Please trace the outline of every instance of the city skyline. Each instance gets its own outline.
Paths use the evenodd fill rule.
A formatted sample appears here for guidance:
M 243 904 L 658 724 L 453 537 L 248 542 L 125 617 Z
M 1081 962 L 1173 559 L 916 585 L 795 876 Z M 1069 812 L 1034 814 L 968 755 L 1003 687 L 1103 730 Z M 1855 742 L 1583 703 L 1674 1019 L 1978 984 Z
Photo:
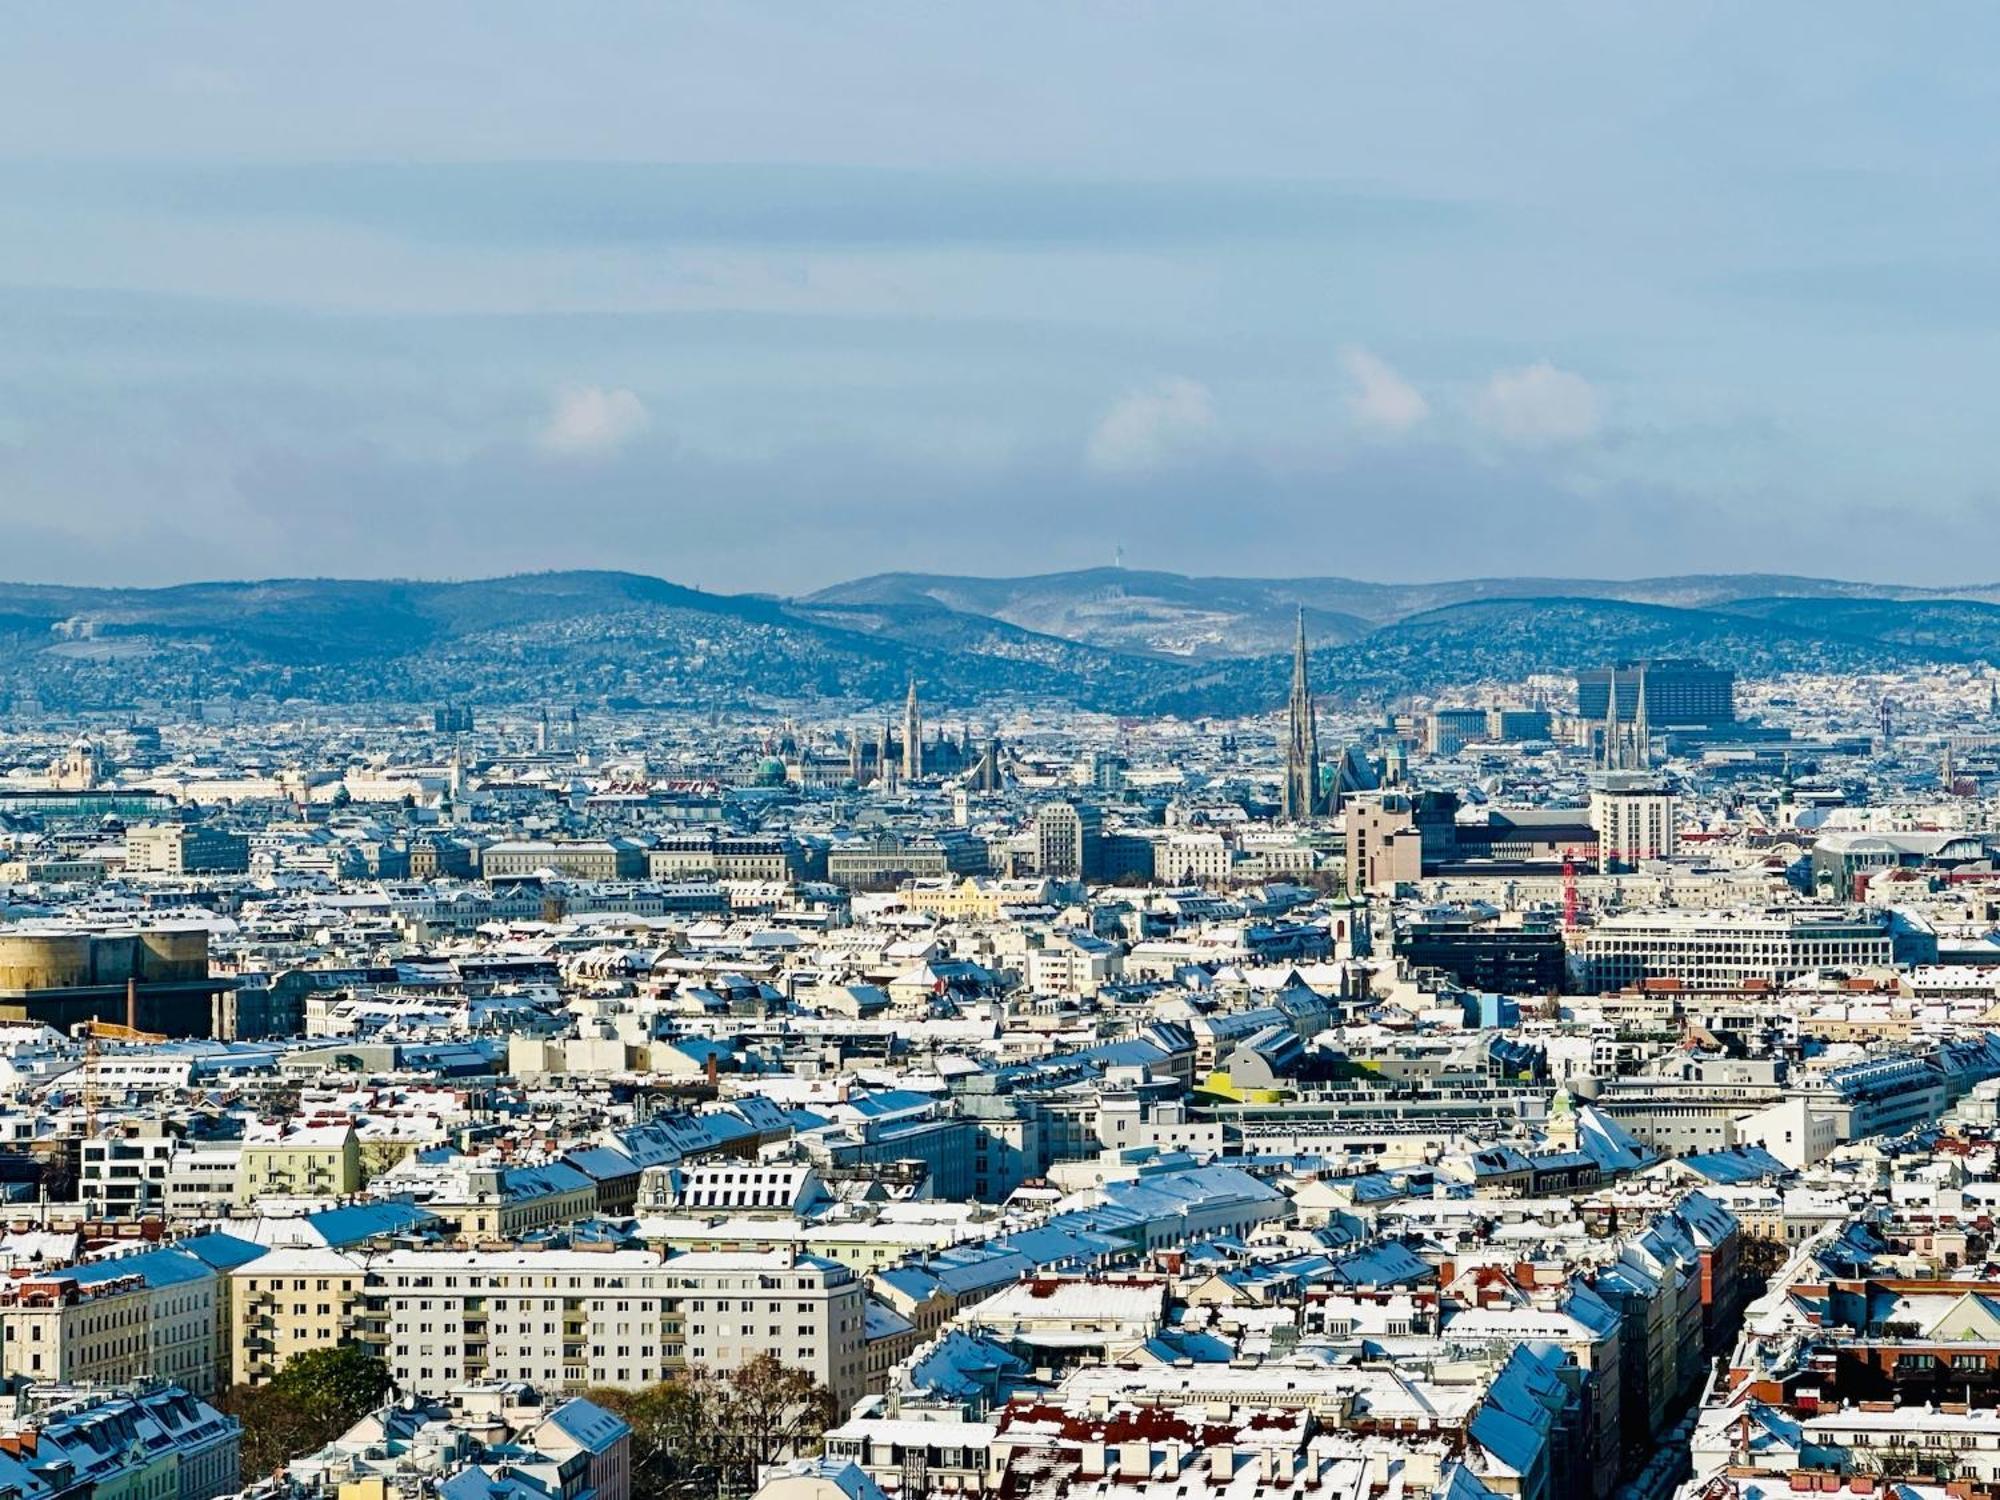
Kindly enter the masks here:
M 2000 372 L 2000 155 L 1991 7 L 1534 1 L 1527 6 L 923 0 L 443 0 L 292 9 L 251 0 L 108 0 L 10 15 L 0 79 L 0 1500 L 2000 1500 L 2000 564 L 1984 562 L 2000 503 L 1985 392 Z

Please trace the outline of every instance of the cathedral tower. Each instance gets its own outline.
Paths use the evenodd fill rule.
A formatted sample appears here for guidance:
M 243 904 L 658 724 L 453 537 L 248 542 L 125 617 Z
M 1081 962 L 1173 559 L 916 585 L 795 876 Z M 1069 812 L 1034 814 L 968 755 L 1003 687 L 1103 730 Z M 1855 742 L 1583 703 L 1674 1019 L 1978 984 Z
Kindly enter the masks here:
M 1299 609 L 1289 709 L 1285 775 L 1282 798 L 1282 814 L 1287 821 L 1305 821 L 1322 811 L 1315 711 L 1308 679 L 1308 657 L 1303 606 Z
M 909 682 L 904 711 L 903 730 L 903 780 L 908 783 L 918 780 L 922 775 L 921 719 L 915 681 L 913 676 Z

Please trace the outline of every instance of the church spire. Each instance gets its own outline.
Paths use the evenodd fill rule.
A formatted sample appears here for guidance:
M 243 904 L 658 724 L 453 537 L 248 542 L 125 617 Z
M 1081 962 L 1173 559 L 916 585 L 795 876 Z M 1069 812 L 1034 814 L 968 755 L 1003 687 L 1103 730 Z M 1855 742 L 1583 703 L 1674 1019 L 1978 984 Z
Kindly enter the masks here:
M 921 719 L 915 679 L 913 674 L 909 681 L 904 711 L 903 734 L 903 778 L 906 783 L 918 780 L 922 775 Z
M 1607 672 L 1607 707 L 1604 731 L 1604 769 L 1609 771 L 1621 769 L 1620 723 L 1617 700 L 1618 682 L 1618 672 L 1615 664 Z
M 1650 729 L 1647 705 L 1647 673 L 1646 664 L 1642 662 L 1638 668 L 1637 693 L 1633 731 L 1634 764 L 1637 769 L 1649 770 L 1651 765 Z
M 1312 817 L 1322 810 L 1319 782 L 1319 766 L 1315 711 L 1309 683 L 1309 656 L 1305 630 L 1304 608 L 1299 608 L 1288 716 L 1285 775 L 1281 809 L 1286 820 L 1299 821 Z

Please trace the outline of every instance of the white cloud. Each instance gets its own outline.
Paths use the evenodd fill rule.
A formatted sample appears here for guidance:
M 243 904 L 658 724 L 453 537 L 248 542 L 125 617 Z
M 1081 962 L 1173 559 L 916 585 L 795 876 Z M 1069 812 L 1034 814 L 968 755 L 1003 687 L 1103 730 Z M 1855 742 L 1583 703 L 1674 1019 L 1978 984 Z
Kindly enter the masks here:
M 1526 367 L 1496 372 L 1475 398 L 1472 411 L 1479 422 L 1502 439 L 1524 446 L 1543 446 L 1579 442 L 1595 434 L 1600 422 L 1599 399 L 1595 388 L 1582 377 L 1542 361 Z
M 1215 421 L 1210 391 L 1199 382 L 1174 376 L 1127 395 L 1114 404 L 1091 433 L 1085 456 L 1090 467 L 1103 473 L 1131 473 L 1157 468 L 1200 448 L 1213 432 Z
M 652 419 L 641 399 L 628 388 L 570 387 L 558 393 L 550 415 L 538 434 L 538 443 L 545 451 L 564 455 L 594 457 L 612 453 L 648 428 Z
M 1353 387 L 1347 398 L 1347 408 L 1354 421 L 1362 427 L 1385 435 L 1398 435 L 1409 431 L 1429 417 L 1430 406 L 1422 394 L 1383 359 L 1362 347 L 1349 347 L 1342 352 L 1341 359 Z

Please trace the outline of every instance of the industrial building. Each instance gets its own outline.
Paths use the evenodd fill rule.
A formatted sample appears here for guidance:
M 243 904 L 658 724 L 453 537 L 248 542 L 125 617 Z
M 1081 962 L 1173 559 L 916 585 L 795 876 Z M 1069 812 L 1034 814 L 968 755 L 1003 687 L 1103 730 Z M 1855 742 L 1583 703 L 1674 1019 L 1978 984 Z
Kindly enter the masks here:
M 1618 720 L 1631 724 L 1637 718 L 1643 685 L 1646 720 L 1655 726 L 1728 724 L 1735 721 L 1735 673 L 1697 660 L 1667 659 L 1619 662 L 1612 668 L 1588 668 L 1577 672 L 1578 717 L 1593 723 L 1607 719 L 1612 682 L 1616 684 Z
M 142 1029 L 177 1036 L 212 1036 L 214 1002 L 234 981 L 210 975 L 208 929 L 199 925 L 180 924 L 103 930 L 68 926 L 22 926 L 0 932 L 0 1020 L 35 1021 L 66 1031 L 87 1020 L 134 1024 Z

